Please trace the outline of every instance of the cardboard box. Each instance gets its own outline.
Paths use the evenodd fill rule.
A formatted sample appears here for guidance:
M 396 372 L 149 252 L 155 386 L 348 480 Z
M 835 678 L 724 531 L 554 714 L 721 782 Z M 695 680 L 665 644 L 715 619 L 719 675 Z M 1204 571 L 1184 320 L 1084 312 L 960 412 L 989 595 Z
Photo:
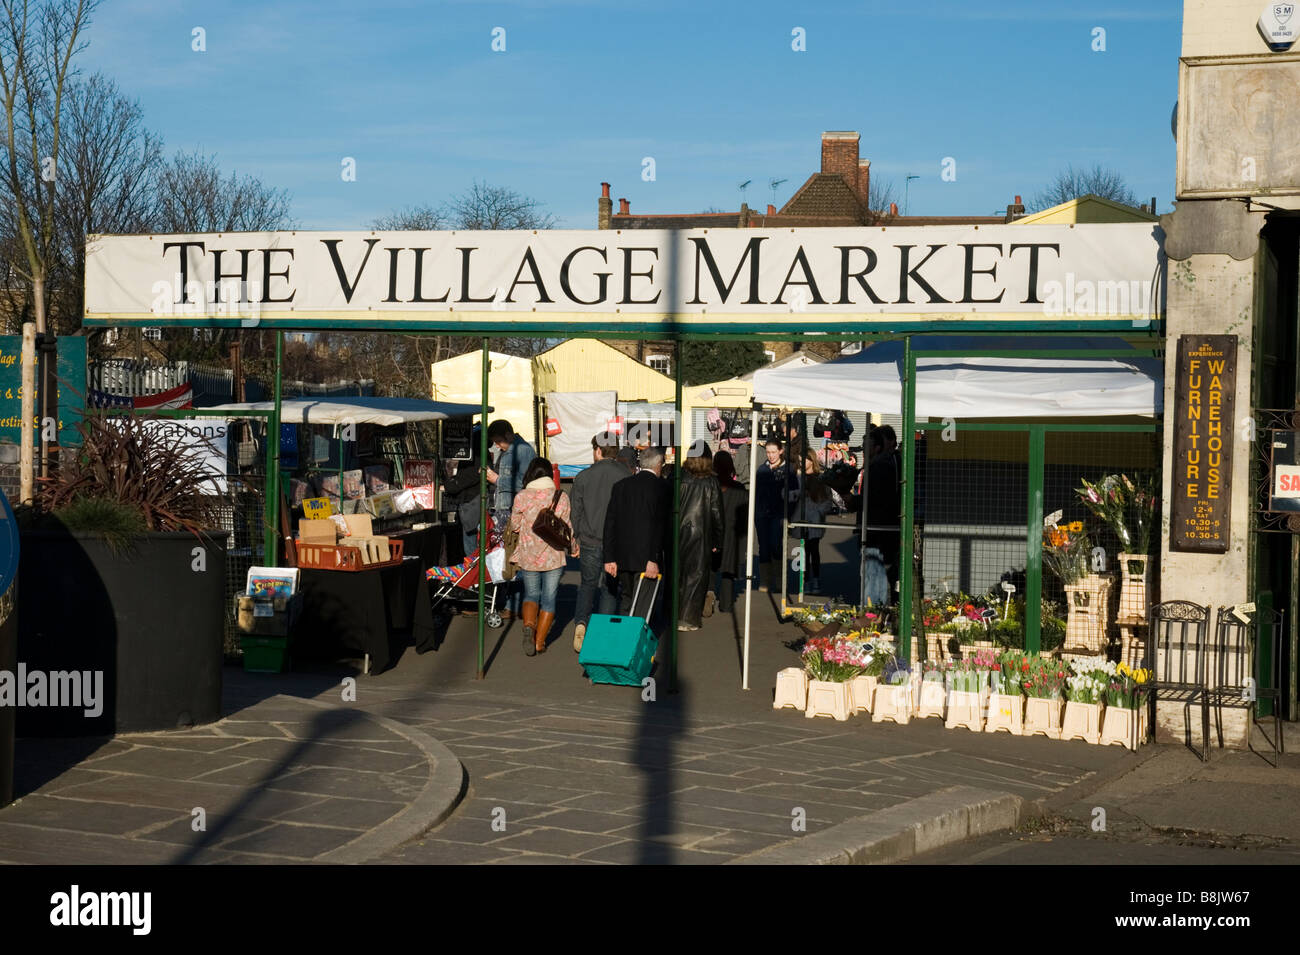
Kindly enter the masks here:
M 333 521 L 328 519 L 300 519 L 298 536 L 302 542 L 320 544 L 335 544 L 338 539 L 337 527 Z
M 344 515 L 349 537 L 364 538 L 369 538 L 373 536 L 373 526 L 371 514 L 352 514 Z

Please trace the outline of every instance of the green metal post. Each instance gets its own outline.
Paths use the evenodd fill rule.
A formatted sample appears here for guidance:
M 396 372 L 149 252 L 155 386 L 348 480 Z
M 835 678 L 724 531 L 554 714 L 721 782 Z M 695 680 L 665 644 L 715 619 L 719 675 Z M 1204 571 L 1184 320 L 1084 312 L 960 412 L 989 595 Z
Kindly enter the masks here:
M 682 469 L 684 462 L 684 451 L 682 443 L 682 401 L 683 385 L 682 374 L 684 343 L 680 338 L 676 344 L 676 351 L 674 364 L 675 394 L 674 442 L 675 448 L 672 497 L 672 555 L 671 560 L 672 578 L 669 582 L 671 595 L 670 632 L 669 692 L 675 691 L 677 680 L 678 625 L 680 596 L 678 583 L 681 577 L 678 571 L 680 556 L 680 494 Z
M 915 463 L 916 355 L 912 349 L 911 336 L 904 338 L 904 360 L 902 434 L 898 436 L 903 445 L 903 487 L 899 568 L 899 652 L 902 660 L 911 661 L 914 575 L 913 571 L 915 482 L 913 478 Z
M 479 563 L 478 611 L 477 618 L 477 666 L 476 679 L 484 680 L 485 608 L 485 596 L 487 583 L 486 552 L 489 536 L 487 532 L 487 479 L 489 375 L 490 367 L 489 339 L 485 336 L 482 340 L 481 374 L 480 482 Z
M 1027 552 L 1025 605 L 1025 648 L 1028 653 L 1037 653 L 1041 648 L 1042 543 L 1044 512 L 1044 473 L 1046 425 L 1031 425 L 1029 430 Z
M 278 565 L 276 544 L 279 533 L 281 448 L 281 437 L 283 330 L 276 330 L 275 335 L 275 358 L 273 392 L 273 407 L 268 429 L 268 452 L 267 499 L 267 525 L 265 531 L 265 552 L 266 566 Z

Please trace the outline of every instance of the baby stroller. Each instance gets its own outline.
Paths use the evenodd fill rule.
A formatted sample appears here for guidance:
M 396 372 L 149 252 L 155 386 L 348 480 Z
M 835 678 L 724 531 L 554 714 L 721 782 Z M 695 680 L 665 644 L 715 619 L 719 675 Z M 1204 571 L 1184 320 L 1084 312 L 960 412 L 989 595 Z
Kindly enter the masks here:
M 437 586 L 431 596 L 433 612 L 450 613 L 457 609 L 477 610 L 480 566 L 486 563 L 488 574 L 488 587 L 485 595 L 486 623 L 492 630 L 503 627 L 503 618 L 497 609 L 499 591 L 510 584 L 504 577 L 505 565 L 505 551 L 503 534 L 497 531 L 490 517 L 488 521 L 488 551 L 486 560 L 480 560 L 480 549 L 473 552 L 457 565 L 428 568 L 426 578 Z

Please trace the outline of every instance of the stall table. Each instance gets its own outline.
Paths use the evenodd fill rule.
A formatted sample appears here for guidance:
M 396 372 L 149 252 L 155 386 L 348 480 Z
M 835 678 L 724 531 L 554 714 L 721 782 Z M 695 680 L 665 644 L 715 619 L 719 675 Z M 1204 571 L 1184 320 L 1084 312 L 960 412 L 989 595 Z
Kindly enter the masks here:
M 400 645 L 394 646 L 395 640 L 410 636 L 418 651 L 433 646 L 435 635 L 430 596 L 421 558 L 405 558 L 401 564 L 373 570 L 351 572 L 330 570 L 302 569 L 299 580 L 304 605 L 295 632 L 299 646 L 312 647 L 341 645 L 365 654 L 365 673 L 384 671 L 400 652 Z

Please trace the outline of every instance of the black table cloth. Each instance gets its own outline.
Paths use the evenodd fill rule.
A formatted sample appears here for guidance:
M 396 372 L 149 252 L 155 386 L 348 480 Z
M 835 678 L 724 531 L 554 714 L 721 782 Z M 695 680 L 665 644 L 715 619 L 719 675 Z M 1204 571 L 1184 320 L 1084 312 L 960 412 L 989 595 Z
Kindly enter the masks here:
M 432 644 L 435 637 L 430 597 L 420 558 L 412 558 L 390 567 L 354 572 L 302 569 L 299 577 L 304 606 L 295 631 L 296 644 L 307 651 L 341 646 L 369 655 L 371 673 L 385 670 L 397 656 L 408 636 L 418 649 Z
M 459 524 L 433 524 L 426 528 L 396 532 L 389 535 L 390 540 L 399 540 L 404 542 L 404 556 L 414 556 L 419 558 L 422 572 L 432 566 L 450 566 L 458 563 L 464 558 L 462 541 Z

